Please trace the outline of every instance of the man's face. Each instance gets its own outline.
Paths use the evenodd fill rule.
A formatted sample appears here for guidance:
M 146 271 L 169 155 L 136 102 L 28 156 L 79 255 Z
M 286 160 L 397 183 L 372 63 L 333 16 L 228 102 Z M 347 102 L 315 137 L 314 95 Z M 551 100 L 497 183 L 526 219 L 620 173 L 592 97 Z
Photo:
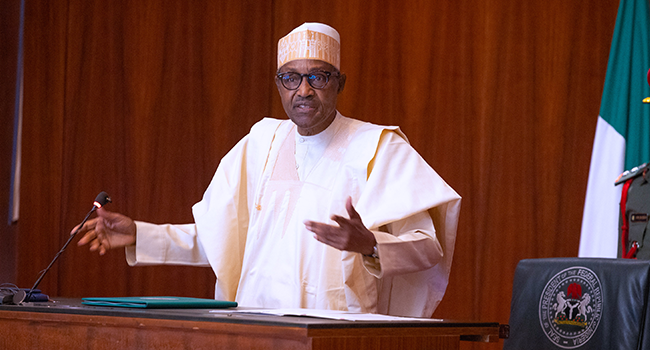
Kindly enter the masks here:
M 326 129 L 334 119 L 336 115 L 337 96 L 342 91 L 345 84 L 345 74 L 339 75 L 338 70 L 328 63 L 318 60 L 303 59 L 288 62 L 279 69 L 278 73 L 294 72 L 301 74 L 313 73 L 319 71 L 332 73 L 326 86 L 321 89 L 315 89 L 308 82 L 307 77 L 302 78 L 300 86 L 295 90 L 285 89 L 280 80 L 276 75 L 276 83 L 284 109 L 290 119 L 297 125 L 298 131 L 301 135 L 315 135 Z

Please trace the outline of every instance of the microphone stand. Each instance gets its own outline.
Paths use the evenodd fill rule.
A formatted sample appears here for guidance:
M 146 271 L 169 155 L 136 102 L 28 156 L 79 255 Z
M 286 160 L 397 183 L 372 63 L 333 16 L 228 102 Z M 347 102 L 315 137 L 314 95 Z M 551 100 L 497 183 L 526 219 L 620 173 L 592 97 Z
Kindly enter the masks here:
M 37 280 L 31 288 L 26 295 L 23 300 L 20 300 L 20 302 L 24 301 L 29 302 L 34 290 L 35 290 L 42 280 L 43 278 L 70 243 L 81 229 L 86 222 L 93 213 L 107 203 L 111 202 L 110 198 L 105 192 L 101 192 L 97 197 L 94 203 L 92 209 L 88 213 L 76 230 L 72 233 L 67 241 L 50 263 L 45 270 L 43 270 L 41 274 Z

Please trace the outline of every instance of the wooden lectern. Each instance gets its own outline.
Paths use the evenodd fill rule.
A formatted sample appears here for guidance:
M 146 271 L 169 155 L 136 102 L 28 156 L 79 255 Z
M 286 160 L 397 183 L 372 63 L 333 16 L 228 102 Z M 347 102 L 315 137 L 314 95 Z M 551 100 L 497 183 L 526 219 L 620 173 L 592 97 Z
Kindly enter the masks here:
M 231 313 L 211 313 L 209 309 L 139 309 L 85 306 L 79 299 L 58 299 L 55 303 L 34 303 L 30 305 L 0 305 L 0 348 L 5 349 L 233 349 L 372 349 L 458 349 L 462 340 L 497 342 L 499 335 L 499 323 L 465 322 L 432 320 L 420 321 L 350 321 L 303 317 Z

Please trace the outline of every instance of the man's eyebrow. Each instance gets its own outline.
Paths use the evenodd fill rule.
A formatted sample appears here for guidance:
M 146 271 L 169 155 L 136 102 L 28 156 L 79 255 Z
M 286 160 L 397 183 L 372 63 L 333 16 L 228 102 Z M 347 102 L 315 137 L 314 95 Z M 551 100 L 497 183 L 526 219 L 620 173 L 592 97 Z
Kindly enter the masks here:
M 322 67 L 313 67 L 308 70 L 307 73 L 320 72 L 333 72 L 329 69 L 329 67 L 324 66 Z M 278 72 L 278 74 L 285 73 L 296 73 L 303 74 L 297 70 L 299 69 L 293 68 L 286 68 L 281 71 Z
M 313 68 L 309 70 L 310 73 L 317 72 L 327 72 L 329 71 L 326 67 L 323 67 L 319 68 Z

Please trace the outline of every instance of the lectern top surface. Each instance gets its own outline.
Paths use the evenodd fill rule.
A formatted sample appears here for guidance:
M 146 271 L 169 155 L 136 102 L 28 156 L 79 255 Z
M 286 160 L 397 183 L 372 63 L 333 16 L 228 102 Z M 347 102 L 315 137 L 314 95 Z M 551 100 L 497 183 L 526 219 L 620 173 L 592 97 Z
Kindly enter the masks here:
M 81 299 L 67 298 L 54 298 L 55 302 L 48 302 L 30 303 L 22 305 L 0 305 L 0 311 L 16 311 L 48 313 L 107 316 L 118 317 L 130 317 L 192 321 L 232 323 L 241 324 L 293 327 L 310 329 L 345 328 L 366 328 L 389 327 L 393 328 L 410 327 L 498 327 L 498 323 L 490 322 L 458 321 L 454 320 L 437 320 L 433 319 L 417 321 L 410 320 L 376 321 L 355 321 L 339 320 L 311 317 L 289 316 L 281 316 L 261 314 L 253 314 L 234 312 L 230 313 L 221 311 L 217 313 L 211 312 L 212 309 L 142 309 L 81 305 Z M 246 309 L 241 307 L 234 309 L 240 311 Z

